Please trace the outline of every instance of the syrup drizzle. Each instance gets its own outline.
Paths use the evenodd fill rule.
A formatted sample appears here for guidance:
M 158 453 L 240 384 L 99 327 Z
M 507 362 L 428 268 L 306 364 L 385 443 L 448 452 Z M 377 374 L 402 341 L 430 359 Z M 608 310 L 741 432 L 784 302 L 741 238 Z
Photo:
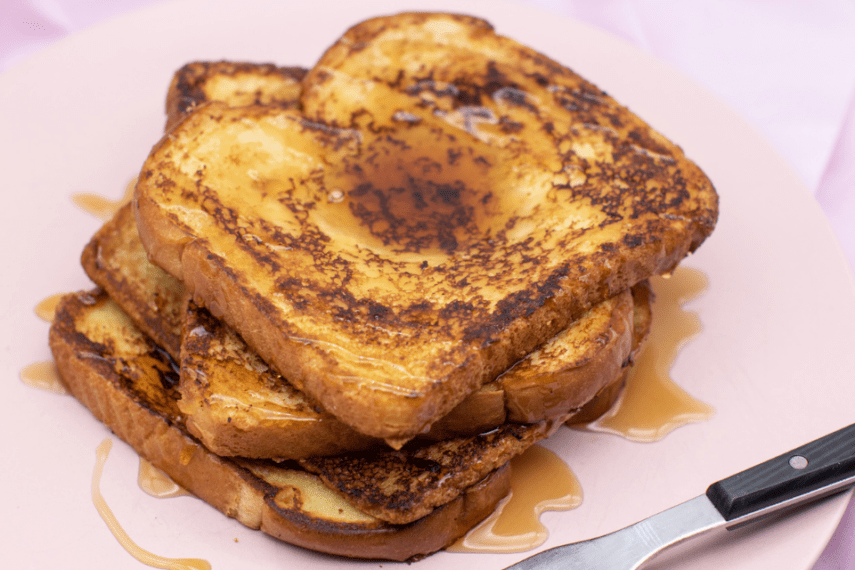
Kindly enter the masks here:
M 681 348 L 702 330 L 701 323 L 696 313 L 683 310 L 682 305 L 700 295 L 708 287 L 708 280 L 702 272 L 690 268 L 678 267 L 670 278 L 653 278 L 651 283 L 655 298 L 653 304 L 653 319 L 648 339 L 630 373 L 625 388 L 612 408 L 594 422 L 573 428 L 619 435 L 633 441 L 648 442 L 658 441 L 680 426 L 709 419 L 714 413 L 714 408 L 690 395 L 671 379 L 671 368 Z
M 137 178 L 135 176 L 126 186 L 124 196 L 117 201 L 113 201 L 93 193 L 77 193 L 72 195 L 71 199 L 76 205 L 85 211 L 105 221 L 109 220 L 121 207 L 132 199 Z
M 35 308 L 35 312 L 38 317 L 47 322 L 51 322 L 54 320 L 56 308 L 60 300 L 65 294 L 59 293 L 50 296 L 38 303 Z
M 100 482 L 104 466 L 112 446 L 112 439 L 106 438 L 98 447 L 96 451 L 96 465 L 93 473 L 92 486 L 92 498 L 97 510 L 118 542 L 133 556 L 141 562 L 149 566 L 166 570 L 212 570 L 209 562 L 199 559 L 171 559 L 156 555 L 143 549 L 134 542 L 123 529 L 107 504 L 100 492 Z
M 137 178 L 133 177 L 126 186 L 123 197 L 117 201 L 112 201 L 97 195 L 89 193 L 80 193 L 72 195 L 72 200 L 77 206 L 101 219 L 108 220 L 115 214 L 118 209 L 131 200 Z M 63 385 L 55 365 L 52 361 L 32 363 L 20 371 L 21 380 L 30 387 L 46 390 L 54 393 L 66 395 L 68 391 Z M 35 312 L 38 317 L 47 322 L 54 321 L 56 307 L 64 294 L 58 293 L 45 298 L 36 305 Z
M 170 498 L 179 496 L 192 495 L 176 483 L 165 473 L 153 465 L 148 461 L 140 456 L 140 461 L 138 479 L 138 483 L 141 489 L 148 494 L 156 498 Z
M 637 441 L 657 441 L 681 425 L 708 419 L 714 409 L 689 395 L 670 379 L 670 368 L 680 348 L 700 331 L 700 322 L 695 313 L 683 311 L 680 305 L 694 298 L 706 289 L 707 281 L 702 272 L 679 267 L 670 279 L 653 280 L 655 316 L 647 344 L 634 366 L 621 396 L 612 409 L 595 422 L 574 428 L 616 434 Z M 534 446 L 525 453 L 512 460 L 512 491 L 493 514 L 447 550 L 454 552 L 523 552 L 543 544 L 548 537 L 548 531 L 538 518 L 545 510 L 570 510 L 581 504 L 582 492 L 580 484 L 568 466 L 557 456 L 542 446 Z M 208 561 L 197 559 L 169 559 L 152 554 L 135 544 L 121 527 L 101 495 L 99 489 L 100 477 L 113 441 L 106 439 L 98 448 L 92 490 L 95 506 L 116 538 L 129 553 L 147 565 L 168 570 L 210 570 Z M 161 498 L 190 494 L 141 457 L 138 483 L 146 493 Z M 136 177 L 126 187 L 124 196 L 116 202 L 94 194 L 80 193 L 72 196 L 72 201 L 85 211 L 107 221 L 132 198 Z M 53 361 L 29 365 L 21 373 L 22 380 L 31 386 L 64 394 L 68 393 L 62 384 Z M 61 293 L 42 300 L 36 308 L 36 314 L 45 321 L 52 321 Z
M 69 392 L 62 382 L 55 364 L 52 360 L 34 363 L 27 366 L 20 371 L 20 378 L 27 386 L 66 396 Z M 63 294 L 56 294 L 45 299 L 36 305 L 35 312 L 37 316 L 47 322 L 53 322 L 56 307 Z
M 69 392 L 62 382 L 55 364 L 52 360 L 30 364 L 20 371 L 20 377 L 23 382 L 30 387 L 39 389 L 66 396 Z
M 551 451 L 536 444 L 520 455 L 511 460 L 511 492 L 491 515 L 448 549 L 451 552 L 487 552 L 500 553 L 521 552 L 532 549 L 544 543 L 548 537 L 548 530 L 538 519 L 545 510 L 564 511 L 578 507 L 582 500 L 582 489 L 577 479 L 565 462 Z

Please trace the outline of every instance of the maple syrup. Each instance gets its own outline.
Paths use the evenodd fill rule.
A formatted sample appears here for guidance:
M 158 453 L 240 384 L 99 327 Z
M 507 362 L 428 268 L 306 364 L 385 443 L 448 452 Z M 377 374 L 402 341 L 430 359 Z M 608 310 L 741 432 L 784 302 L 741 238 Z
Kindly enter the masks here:
M 92 497 L 94 505 L 112 533 L 121 545 L 135 558 L 146 565 L 167 570 L 212 570 L 209 562 L 199 559 L 175 559 L 162 557 L 145 550 L 135 543 L 121 526 L 100 492 L 100 482 L 104 467 L 112 446 L 112 440 L 107 437 L 96 449 L 96 464 L 93 472 L 92 487 Z
M 655 298 L 653 302 L 653 318 L 648 338 L 627 379 L 626 385 L 612 408 L 594 422 L 573 428 L 619 435 L 634 441 L 651 442 L 661 439 L 675 429 L 688 423 L 704 421 L 714 414 L 714 408 L 690 395 L 671 379 L 671 368 L 681 348 L 701 330 L 701 323 L 696 313 L 683 310 L 682 305 L 700 295 L 708 287 L 708 280 L 701 271 L 679 266 L 669 278 L 658 277 L 650 280 Z
M 56 366 L 52 360 L 30 364 L 20 371 L 20 377 L 23 382 L 30 387 L 39 389 L 66 396 L 69 392 L 63 384 Z
M 38 317 L 47 322 L 52 322 L 54 318 L 56 308 L 60 300 L 65 294 L 59 293 L 50 296 L 38 303 L 35 308 L 35 312 Z
M 124 194 L 117 202 L 92 193 L 77 193 L 71 196 L 72 201 L 79 207 L 85 211 L 105 221 L 110 220 L 118 210 L 132 199 L 137 179 L 135 176 L 126 186 Z
M 336 187 L 330 192 L 329 201 L 347 208 L 370 234 L 384 243 L 406 243 L 415 251 L 439 249 L 449 253 L 490 229 L 484 226 L 490 215 L 492 195 L 478 188 L 467 188 L 459 181 L 486 178 L 485 160 L 470 153 L 462 165 L 451 164 L 449 182 L 424 181 L 407 174 L 404 162 L 380 164 L 370 178 L 373 185 L 359 184 L 347 193 Z M 678 268 L 670 278 L 653 280 L 655 314 L 650 335 L 618 401 L 603 417 L 581 428 L 593 431 L 615 433 L 636 441 L 656 441 L 683 424 L 711 417 L 712 408 L 688 395 L 670 379 L 670 368 L 680 348 L 701 329 L 697 315 L 682 310 L 681 305 L 705 291 L 708 282 L 700 271 Z M 581 504 L 583 490 L 570 469 L 555 453 L 537 445 L 512 460 L 512 491 L 495 512 L 447 550 L 454 552 L 519 552 L 536 548 L 548 539 L 548 531 L 538 518 L 545 510 L 569 510 Z M 168 559 L 153 554 L 137 546 L 120 526 L 98 490 L 101 475 L 112 441 L 106 439 L 98 448 L 98 461 L 93 478 L 93 502 L 118 541 L 141 562 L 170 570 L 198 570 L 211 568 L 207 561 L 195 559 Z M 190 494 L 141 457 L 138 485 L 154 497 L 171 497 Z M 124 197 L 116 202 L 90 194 L 77 194 L 72 198 L 79 207 L 103 219 L 108 219 L 133 196 L 134 180 L 128 184 Z M 22 378 L 42 378 L 38 387 L 66 394 L 52 361 L 29 366 L 22 371 Z M 40 318 L 50 321 L 61 294 L 43 300 L 35 309 Z M 421 159 L 426 172 L 441 163 L 438 156 L 435 163 Z
M 180 496 L 190 496 L 191 494 L 185 490 L 171 479 L 167 474 L 153 465 L 148 461 L 140 456 L 138 483 L 141 489 L 148 494 L 156 498 L 170 498 Z
M 547 510 L 561 511 L 576 508 L 582 502 L 582 489 L 577 479 L 565 462 L 551 451 L 539 445 L 535 445 L 511 460 L 511 491 L 508 497 L 497 507 L 496 511 L 447 550 L 453 552 L 520 552 L 532 549 L 544 543 L 548 537 L 548 531 L 539 519 L 541 513 Z
M 471 249 L 504 228 L 511 212 L 499 202 L 505 194 L 503 180 L 496 167 L 499 149 L 476 139 L 455 136 L 448 127 L 440 128 L 434 123 L 416 122 L 394 134 L 374 137 L 366 141 L 366 150 L 358 156 L 345 156 L 340 169 L 329 174 L 321 201 L 327 202 L 322 213 L 330 225 L 346 227 L 350 240 L 379 249 L 399 253 L 451 255 L 458 251 Z

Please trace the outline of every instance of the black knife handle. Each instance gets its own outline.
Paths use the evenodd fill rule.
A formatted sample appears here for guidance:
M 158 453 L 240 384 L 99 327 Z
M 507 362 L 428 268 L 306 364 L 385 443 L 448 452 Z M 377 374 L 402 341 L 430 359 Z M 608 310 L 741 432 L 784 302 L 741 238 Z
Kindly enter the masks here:
M 848 478 L 855 477 L 855 423 L 842 429 L 711 485 L 705 494 L 725 519 L 731 521 L 794 498 L 823 488 Z

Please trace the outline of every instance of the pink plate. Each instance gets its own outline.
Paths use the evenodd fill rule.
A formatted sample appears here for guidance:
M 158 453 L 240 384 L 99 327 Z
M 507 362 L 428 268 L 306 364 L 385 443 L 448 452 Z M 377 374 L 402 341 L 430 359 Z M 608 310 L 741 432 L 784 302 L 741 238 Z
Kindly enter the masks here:
M 678 143 L 710 176 L 721 195 L 721 217 L 715 233 L 686 264 L 709 276 L 710 289 L 688 307 L 699 313 L 705 329 L 681 352 L 673 372 L 678 384 L 717 410 L 712 420 L 682 428 L 655 444 L 634 443 L 614 436 L 562 429 L 547 445 L 565 459 L 581 481 L 586 498 L 577 510 L 543 515 L 552 535 L 544 548 L 609 532 L 703 492 L 709 483 L 852 422 L 855 380 L 855 287 L 843 256 L 819 207 L 784 160 L 725 105 L 672 69 L 601 31 L 526 6 L 489 0 L 400 2 L 391 0 L 280 2 L 272 0 L 181 0 L 152 6 L 63 40 L 0 76 L 0 178 L 3 190 L 0 230 L 3 275 L 0 308 L 4 407 L 0 423 L 6 460 L 0 478 L 6 496 L 0 528 L 3 556 L 13 567 L 81 569 L 138 567 L 114 539 L 93 507 L 89 492 L 97 445 L 111 434 L 72 399 L 32 389 L 18 380 L 20 370 L 30 363 L 49 360 L 46 323 L 34 316 L 33 307 L 51 294 L 90 287 L 78 261 L 81 249 L 101 223 L 71 203 L 73 193 L 89 192 L 118 200 L 164 128 L 164 93 L 174 70 L 187 61 L 224 59 L 309 65 L 350 25 L 367 17 L 412 8 L 467 12 L 485 17 L 502 33 L 529 44 L 588 77 Z M 118 441 L 106 466 L 101 489 L 121 524 L 140 546 L 163 556 L 205 558 L 217 569 L 243 568 L 250 559 L 255 569 L 377 567 L 377 563 L 340 560 L 297 549 L 247 529 L 193 498 L 153 499 L 137 488 L 137 454 Z M 809 568 L 825 545 L 844 511 L 849 496 L 840 496 L 750 532 L 739 532 L 674 567 L 698 569 Z M 466 566 L 472 570 L 504 568 L 527 554 L 438 554 L 416 564 L 424 570 Z

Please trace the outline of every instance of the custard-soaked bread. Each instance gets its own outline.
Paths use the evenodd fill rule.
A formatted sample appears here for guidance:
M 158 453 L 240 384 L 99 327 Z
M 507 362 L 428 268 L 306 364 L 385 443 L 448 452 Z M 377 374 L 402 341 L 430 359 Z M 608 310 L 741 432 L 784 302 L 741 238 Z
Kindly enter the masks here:
M 187 415 L 187 428 L 217 454 L 288 459 L 333 455 L 346 451 L 380 447 L 381 440 L 360 434 L 326 413 L 313 407 L 311 400 L 265 364 L 231 329 L 191 302 L 186 315 L 182 348 L 179 408 Z M 477 434 L 494 429 L 507 422 L 532 423 L 564 417 L 577 411 L 608 385 L 618 383 L 632 348 L 632 295 L 627 291 L 594 307 L 541 349 L 530 355 L 496 381 L 487 384 L 469 396 L 418 439 L 439 440 Z
M 168 90 L 166 104 L 167 119 L 166 130 L 169 130 L 196 107 L 208 101 L 221 101 L 235 107 L 253 104 L 262 104 L 275 106 L 292 107 L 298 105 L 301 88 L 301 81 L 307 70 L 297 67 L 279 67 L 272 64 L 263 64 L 240 62 L 219 61 L 217 62 L 192 62 L 185 65 L 175 73 Z
M 538 424 L 506 424 L 493 431 L 476 436 L 456 438 L 426 446 L 359 455 L 353 454 L 334 457 L 309 458 L 299 461 L 307 470 L 317 473 L 328 486 L 336 490 L 362 511 L 387 521 L 399 524 L 410 523 L 428 514 L 435 506 L 443 504 L 459 493 L 459 488 L 467 488 L 538 441 L 544 439 L 554 427 L 554 422 L 542 422 Z
M 92 238 L 82 254 L 82 264 L 89 277 L 107 291 L 133 319 L 142 330 L 168 351 L 173 358 L 179 359 L 181 318 L 184 288 L 182 283 L 147 260 L 147 255 L 139 240 L 133 213 L 128 205 L 119 210 L 112 220 L 104 225 Z M 232 107 L 261 104 L 284 107 L 296 107 L 300 101 L 301 81 L 307 70 L 297 67 L 280 67 L 270 64 L 218 61 L 214 62 L 191 62 L 181 67 L 173 76 L 166 97 L 167 131 L 199 105 L 209 101 L 220 101 Z
M 106 291 L 132 319 L 134 323 L 177 361 L 180 355 L 182 318 L 184 313 L 183 300 L 185 293 L 184 285 L 174 277 L 150 262 L 139 238 L 131 205 L 127 204 L 119 209 L 96 233 L 85 247 L 81 256 L 81 264 L 90 279 Z
M 458 489 L 443 505 L 428 509 L 427 515 L 407 525 L 390 524 L 360 511 L 324 485 L 319 477 L 292 465 L 256 460 L 220 458 L 209 451 L 185 431 L 177 400 L 175 363 L 134 325 L 128 316 L 101 291 L 68 294 L 60 303 L 50 333 L 50 344 L 63 380 L 73 395 L 125 442 L 187 490 L 229 516 L 284 541 L 318 551 L 352 557 L 403 560 L 431 553 L 448 545 L 489 514 L 509 489 L 509 465 L 500 466 L 472 485 Z M 399 469 L 399 481 L 403 484 L 405 477 L 426 478 L 417 468 Z M 489 447 L 485 446 L 470 453 L 470 460 L 494 456 Z M 541 428 L 535 426 L 523 435 L 532 441 Z M 357 465 L 375 471 L 379 468 L 370 461 Z M 375 495 L 381 492 L 368 484 L 365 492 Z M 353 472 L 357 464 L 349 466 L 345 459 L 343 469 Z M 403 463 L 411 467 L 419 461 L 415 460 Z
M 362 435 L 315 407 L 309 399 L 268 366 L 229 327 L 192 302 L 184 308 L 181 283 L 147 261 L 128 205 L 124 207 L 96 233 L 83 252 L 83 264 L 93 281 L 104 288 L 142 330 L 154 338 L 162 338 L 164 331 L 184 330 L 180 346 L 168 350 L 180 364 L 181 372 L 179 408 L 186 417 L 187 429 L 217 455 L 288 459 L 330 455 L 378 446 L 380 440 Z M 509 421 L 529 423 L 562 416 L 582 406 L 606 385 L 621 384 L 617 380 L 630 355 L 630 318 L 637 299 L 626 291 L 597 305 L 539 349 L 529 355 L 501 377 L 479 389 L 431 427 L 431 431 L 419 437 L 437 440 L 482 433 Z M 649 319 L 634 327 L 649 327 Z
M 667 272 L 708 236 L 717 218 L 717 195 L 707 179 L 682 151 L 591 84 L 552 60 L 493 32 L 486 22 L 468 17 L 430 14 L 406 14 L 367 21 L 351 29 L 303 79 L 301 110 L 253 106 L 235 109 L 213 102 L 198 108 L 156 145 L 142 169 L 135 193 L 140 238 L 154 261 L 182 281 L 198 301 L 237 330 L 259 355 L 323 408 L 358 431 L 398 444 L 423 432 L 480 387 L 576 320 L 586 309 L 654 274 Z
M 378 440 L 358 433 L 315 408 L 311 402 L 252 352 L 231 328 L 211 316 L 205 309 L 192 304 L 186 313 L 183 308 L 183 284 L 146 260 L 129 204 L 106 223 L 86 246 L 82 258 L 87 273 L 129 314 L 138 326 L 179 360 L 178 334 L 183 313 L 185 336 L 183 347 L 180 407 L 187 417 L 187 428 L 216 454 L 289 459 L 333 454 L 376 446 Z M 589 395 L 601 389 L 601 405 L 607 405 L 618 392 L 614 388 L 607 395 L 601 385 L 607 381 L 618 387 L 622 382 L 611 380 L 626 357 L 625 321 L 627 317 L 626 298 L 618 304 L 619 295 L 600 304 L 514 368 L 498 382 L 485 385 L 433 425 L 426 437 L 435 440 L 480 433 L 509 421 L 534 422 L 560 415 L 580 406 Z M 248 63 L 198 62 L 186 65 L 177 71 L 167 98 L 173 108 L 181 93 L 185 101 L 181 113 L 189 113 L 196 105 L 213 99 L 238 107 L 259 100 L 294 105 L 299 95 L 284 90 L 275 78 L 286 81 L 295 68 L 276 68 Z M 525 363 L 536 359 L 537 367 Z

